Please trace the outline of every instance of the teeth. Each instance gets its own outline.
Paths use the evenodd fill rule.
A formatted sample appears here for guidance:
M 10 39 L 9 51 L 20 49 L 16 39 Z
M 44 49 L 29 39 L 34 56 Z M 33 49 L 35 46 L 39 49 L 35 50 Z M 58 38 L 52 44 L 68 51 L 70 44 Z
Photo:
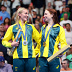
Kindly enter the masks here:
M 26 18 L 27 18 L 27 17 L 26 16 Z

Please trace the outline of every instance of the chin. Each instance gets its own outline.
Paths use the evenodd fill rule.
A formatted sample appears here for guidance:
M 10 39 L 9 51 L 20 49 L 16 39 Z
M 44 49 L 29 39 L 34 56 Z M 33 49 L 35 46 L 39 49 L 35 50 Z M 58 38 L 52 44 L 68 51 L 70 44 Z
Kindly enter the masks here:
M 43 20 L 46 22 L 48 22 L 48 19 Z
M 26 21 L 27 21 L 27 19 L 23 20 Z

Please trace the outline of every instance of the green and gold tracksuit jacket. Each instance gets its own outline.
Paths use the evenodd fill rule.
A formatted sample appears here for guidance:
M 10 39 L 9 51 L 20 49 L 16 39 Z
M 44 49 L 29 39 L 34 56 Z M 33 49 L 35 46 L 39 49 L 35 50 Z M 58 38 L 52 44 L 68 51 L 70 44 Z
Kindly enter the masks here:
M 45 43 L 47 44 L 43 45 L 44 44 L 44 33 L 45 33 L 45 38 L 49 29 L 47 27 L 45 28 L 45 25 L 42 27 L 41 32 L 40 34 L 41 36 L 40 36 L 40 40 L 39 40 L 40 41 L 40 44 L 41 46 L 39 46 L 37 45 L 36 49 L 35 49 L 36 53 L 39 53 L 39 57 L 49 57 L 51 56 L 60 50 L 58 48 L 59 41 L 61 45 L 61 49 L 64 47 L 68 44 L 66 43 L 66 39 L 65 39 L 65 31 L 64 31 L 63 27 L 60 26 L 59 24 L 55 24 L 50 31 L 48 35 Z M 46 29 L 46 30 L 45 30 Z M 40 40 L 41 40 L 41 41 Z
M 16 48 L 13 53 L 13 59 L 18 58 L 35 58 L 36 56 L 35 57 L 35 52 L 33 42 L 33 38 L 37 43 L 38 45 L 39 41 L 39 33 L 33 25 L 29 24 L 28 25 L 26 21 L 24 25 L 23 23 L 23 27 L 20 20 L 19 23 L 21 27 L 24 34 L 25 34 L 25 24 L 27 24 L 27 32 L 26 41 L 29 43 L 27 45 L 23 45 L 23 41 L 24 41 L 23 35 L 21 35 L 21 37 L 19 41 L 19 46 L 17 47 Z M 8 29 L 2 41 L 2 44 L 6 47 L 12 48 L 10 47 L 12 47 L 10 42 L 8 41 L 12 39 L 13 40 L 13 42 L 19 29 L 18 25 L 16 24 L 12 25 L 8 28 Z

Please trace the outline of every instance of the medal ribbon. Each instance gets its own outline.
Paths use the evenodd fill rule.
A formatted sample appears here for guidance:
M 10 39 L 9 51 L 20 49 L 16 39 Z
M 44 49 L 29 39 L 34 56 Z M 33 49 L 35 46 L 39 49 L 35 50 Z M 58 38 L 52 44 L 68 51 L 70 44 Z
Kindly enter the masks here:
M 50 31 L 54 25 L 55 24 L 53 24 L 47 33 L 46 38 L 45 37 L 45 33 L 46 29 L 45 28 L 44 34 L 45 42 L 47 38 Z
M 24 40 L 26 40 L 27 30 L 27 25 L 25 23 L 25 37 L 23 31 L 22 33 Z M 19 23 L 19 27 L 22 31 L 22 29 Z
M 26 40 L 27 30 L 27 25 L 25 23 L 25 37 L 24 34 L 21 30 L 16 41 L 18 40 L 18 37 L 19 39 L 22 33 L 24 40 Z M 12 52 L 13 53 L 15 48 L 16 47 L 13 47 Z M 22 29 L 20 25 L 19 23 L 19 27 L 22 31 Z

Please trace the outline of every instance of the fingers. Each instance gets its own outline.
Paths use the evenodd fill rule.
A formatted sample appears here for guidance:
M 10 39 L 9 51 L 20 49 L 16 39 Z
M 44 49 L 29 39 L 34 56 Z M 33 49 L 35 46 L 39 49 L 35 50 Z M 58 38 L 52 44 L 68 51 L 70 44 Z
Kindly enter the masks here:
M 19 45 L 19 41 L 17 41 L 16 44 L 17 47 Z
M 12 47 L 16 46 L 15 47 L 19 45 L 19 41 L 15 42 L 14 40 L 11 44 Z
M 19 42 L 15 42 L 14 45 L 15 47 L 19 45 Z
M 13 41 L 16 42 L 16 39 Z
M 17 42 L 16 43 L 16 39 L 12 42 L 11 46 L 15 47 L 14 46 L 16 47 L 17 45 L 18 47 L 19 43 L 20 38 L 19 37 Z

